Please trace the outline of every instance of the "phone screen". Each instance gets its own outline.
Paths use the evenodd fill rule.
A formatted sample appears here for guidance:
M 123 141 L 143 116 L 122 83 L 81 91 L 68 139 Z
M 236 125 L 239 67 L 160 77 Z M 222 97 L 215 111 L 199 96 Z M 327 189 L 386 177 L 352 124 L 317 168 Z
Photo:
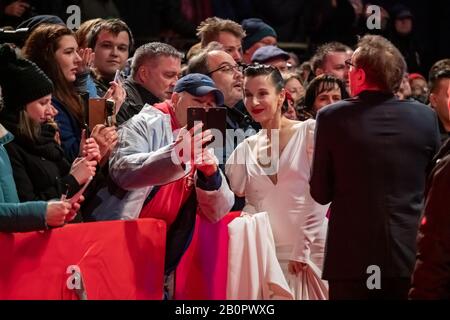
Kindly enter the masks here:
M 206 109 L 202 107 L 189 107 L 187 110 L 187 129 L 189 130 L 193 128 L 198 122 L 202 122 L 204 125 L 203 130 L 206 130 L 205 127 L 207 123 L 206 113 Z
M 101 98 L 97 98 L 95 99 L 91 98 L 90 100 L 89 98 L 89 129 L 92 131 L 95 126 L 99 124 L 105 124 L 107 119 L 107 112 L 106 99 Z
M 227 112 L 226 108 L 218 107 L 211 108 L 195 107 L 191 107 L 187 109 L 187 123 L 188 131 L 195 126 L 198 122 L 202 122 L 204 125 L 202 129 L 203 131 L 208 130 L 213 130 L 214 135 L 220 134 L 222 136 L 222 140 L 225 144 L 226 124 L 226 118 Z
M 222 138 L 222 141 L 225 142 L 226 128 L 226 118 L 227 112 L 226 108 L 221 107 L 217 107 L 215 108 L 209 108 L 207 112 L 207 129 L 214 130 L 212 134 L 220 134 Z

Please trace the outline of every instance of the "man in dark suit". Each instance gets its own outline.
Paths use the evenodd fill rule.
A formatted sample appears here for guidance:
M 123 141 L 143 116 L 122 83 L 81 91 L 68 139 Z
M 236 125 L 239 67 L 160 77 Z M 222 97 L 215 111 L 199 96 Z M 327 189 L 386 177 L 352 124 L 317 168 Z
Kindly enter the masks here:
M 317 118 L 315 154 L 310 184 L 312 197 L 321 204 L 332 203 L 323 273 L 323 278 L 329 281 L 330 299 L 406 299 L 410 285 L 410 278 L 416 255 L 416 240 L 419 218 L 423 205 L 423 196 L 426 177 L 431 161 L 439 146 L 439 135 L 437 119 L 432 109 L 418 102 L 400 101 L 393 94 L 399 87 L 406 68 L 405 62 L 399 51 L 387 40 L 379 36 L 366 36 L 360 41 L 353 57 L 345 62 L 350 66 L 349 74 L 350 88 L 353 98 L 329 106 L 320 111 Z

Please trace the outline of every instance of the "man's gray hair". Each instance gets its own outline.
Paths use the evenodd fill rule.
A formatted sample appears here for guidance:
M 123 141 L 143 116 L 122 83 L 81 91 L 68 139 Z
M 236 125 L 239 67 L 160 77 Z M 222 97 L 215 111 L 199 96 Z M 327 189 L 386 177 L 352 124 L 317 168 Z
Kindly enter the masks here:
M 315 54 L 314 55 L 310 60 L 313 71 L 314 75 L 319 67 L 323 69 L 327 58 L 331 53 L 338 52 L 345 52 L 343 53 L 353 50 L 348 46 L 339 42 L 330 42 L 322 45 L 317 49 Z
M 132 61 L 131 70 L 131 77 L 134 78 L 138 71 L 141 66 L 151 60 L 158 58 L 162 56 L 167 57 L 172 57 L 180 59 L 183 59 L 184 55 L 172 46 L 168 44 L 157 42 L 153 42 L 142 45 L 138 48 L 135 53 Z

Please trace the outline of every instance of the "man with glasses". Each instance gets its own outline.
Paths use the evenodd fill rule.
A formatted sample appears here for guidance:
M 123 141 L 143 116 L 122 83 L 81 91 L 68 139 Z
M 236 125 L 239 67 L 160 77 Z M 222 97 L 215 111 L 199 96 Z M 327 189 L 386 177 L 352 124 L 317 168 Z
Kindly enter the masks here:
M 208 47 L 190 60 L 187 71 L 189 73 L 201 73 L 210 76 L 224 95 L 224 106 L 227 107 L 227 129 L 232 130 L 236 133 L 239 129 L 244 138 L 244 133 L 248 136 L 256 133 L 257 126 L 253 126 L 253 121 L 244 108 L 240 109 L 242 103 L 243 95 L 243 74 L 242 76 L 243 67 L 235 62 L 231 56 L 226 52 L 222 50 L 218 44 L 213 43 Z M 227 140 L 226 160 L 237 145 L 235 140 Z
M 346 62 L 350 67 L 348 76 L 352 99 L 340 101 L 319 111 L 317 117 L 315 150 L 310 184 L 312 197 L 320 204 L 331 203 L 328 233 L 323 273 L 323 278 L 329 281 L 329 295 L 332 300 L 351 299 L 406 299 L 410 285 L 410 279 L 416 256 L 416 239 L 420 215 L 422 210 L 426 176 L 433 157 L 439 147 L 439 135 L 436 116 L 432 109 L 416 101 L 400 101 L 394 95 L 400 85 L 406 69 L 406 64 L 400 52 L 385 37 L 373 36 L 363 36 L 351 60 Z
M 227 109 L 227 124 L 226 149 L 222 156 L 220 168 L 224 168 L 226 161 L 237 146 L 241 142 L 247 137 L 253 135 L 260 127 L 255 124 L 243 105 L 243 76 L 242 72 L 243 67 L 235 62 L 230 54 L 222 50 L 222 47 L 217 43 L 211 43 L 208 47 L 192 58 L 189 62 L 187 72 L 190 73 L 199 73 L 207 75 L 211 77 L 220 91 L 224 94 L 224 105 Z M 244 198 L 237 197 L 235 203 L 233 210 L 241 210 L 245 204 Z
M 100 190 L 97 195 L 99 204 L 91 218 L 96 221 L 109 220 L 132 220 L 140 218 L 156 218 L 164 220 L 167 225 L 165 275 L 169 276 L 175 269 L 192 239 L 197 213 L 213 222 L 217 221 L 230 211 L 234 197 L 228 186 L 224 175 L 218 167 L 217 161 L 205 146 L 206 142 L 211 141 L 211 133 L 207 131 L 198 133 L 199 126 L 189 131 L 181 129 L 187 125 L 187 108 L 193 106 L 212 108 L 223 104 L 223 95 L 209 77 L 199 74 L 190 74 L 177 81 L 171 99 L 159 104 L 145 106 L 140 113 L 122 125 L 119 131 L 119 143 L 110 159 L 110 177 L 107 188 Z

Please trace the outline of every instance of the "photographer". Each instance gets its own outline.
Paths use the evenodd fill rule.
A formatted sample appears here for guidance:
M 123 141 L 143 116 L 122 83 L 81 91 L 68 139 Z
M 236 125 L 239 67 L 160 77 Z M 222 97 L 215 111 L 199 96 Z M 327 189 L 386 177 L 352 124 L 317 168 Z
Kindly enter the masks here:
M 223 104 L 223 95 L 208 76 L 197 74 L 190 74 L 178 80 L 170 100 L 152 106 L 146 105 L 141 112 L 119 127 L 119 142 L 110 159 L 110 179 L 108 187 L 97 192 L 100 204 L 93 214 L 93 219 L 98 221 L 107 220 L 132 220 L 140 218 L 156 218 L 164 220 L 167 224 L 165 275 L 170 275 L 175 269 L 192 239 L 197 213 L 213 222 L 220 220 L 231 209 L 234 199 L 223 174 L 220 170 L 214 157 L 205 147 L 200 150 L 195 146 L 202 146 L 213 137 L 209 129 L 202 134 L 194 134 L 198 126 L 189 131 L 180 129 L 187 125 L 187 108 L 193 105 L 208 108 Z M 190 150 L 182 154 L 181 161 L 173 161 L 173 155 L 180 155 L 181 150 Z M 194 165 L 185 158 L 196 156 Z M 194 148 L 190 148 L 192 141 Z

